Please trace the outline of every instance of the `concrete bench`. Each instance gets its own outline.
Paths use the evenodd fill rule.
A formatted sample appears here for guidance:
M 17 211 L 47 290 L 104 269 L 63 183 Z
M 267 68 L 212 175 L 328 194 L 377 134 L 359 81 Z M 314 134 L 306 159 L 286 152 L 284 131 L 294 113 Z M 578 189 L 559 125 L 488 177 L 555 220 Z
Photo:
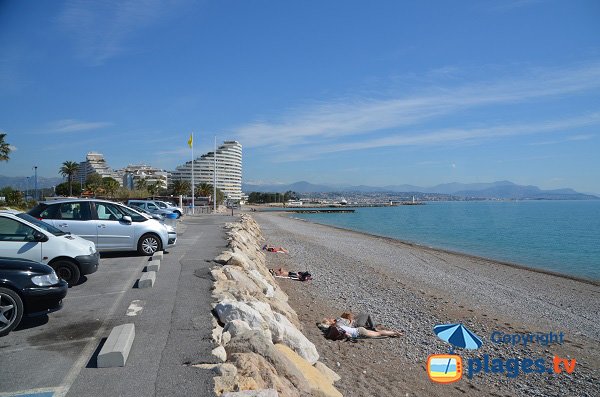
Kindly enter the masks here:
M 135 327 L 133 323 L 129 323 L 114 327 L 102 348 L 97 358 L 97 368 L 120 367 L 125 366 L 131 347 L 135 337 Z
M 151 271 L 158 272 L 160 268 L 161 261 L 159 260 L 152 260 L 146 267 L 146 271 L 149 272 Z
M 162 260 L 163 258 L 163 251 L 158 251 L 154 253 L 151 258 L 152 261 L 158 260 Z
M 142 274 L 142 275 L 138 281 L 138 288 L 152 288 L 155 282 L 156 278 L 156 272 L 154 271 L 149 271 Z

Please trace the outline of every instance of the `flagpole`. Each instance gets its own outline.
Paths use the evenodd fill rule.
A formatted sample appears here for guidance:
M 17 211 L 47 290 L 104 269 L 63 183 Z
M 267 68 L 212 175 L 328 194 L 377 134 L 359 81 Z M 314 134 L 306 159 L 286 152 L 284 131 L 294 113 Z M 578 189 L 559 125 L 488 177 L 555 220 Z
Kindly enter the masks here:
M 216 178 L 217 170 L 217 161 L 216 157 L 217 155 L 216 136 L 215 134 L 214 141 L 214 181 L 213 192 L 214 196 L 213 203 L 213 209 L 215 213 L 217 208 L 216 204 L 217 198 L 216 189 L 217 176 Z
M 194 177 L 194 151 L 193 147 L 194 143 L 193 136 L 193 131 L 191 134 L 191 139 L 192 159 L 192 171 L 191 180 L 192 200 L 192 206 L 191 204 L 192 211 L 192 215 L 194 215 L 195 211 L 195 206 Z

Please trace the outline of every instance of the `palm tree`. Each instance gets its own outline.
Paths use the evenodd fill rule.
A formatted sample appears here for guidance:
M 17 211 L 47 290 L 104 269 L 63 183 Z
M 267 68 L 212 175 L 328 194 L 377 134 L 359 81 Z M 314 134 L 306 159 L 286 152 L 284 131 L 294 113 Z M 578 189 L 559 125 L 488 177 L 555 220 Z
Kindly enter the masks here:
M 196 189 L 196 194 L 201 197 L 208 197 L 212 195 L 213 191 L 213 186 L 210 184 L 203 182 L 198 185 Z
M 173 195 L 177 196 L 180 195 L 184 195 L 188 194 L 189 191 L 190 193 L 191 186 L 190 182 L 183 180 L 177 180 L 173 181 Z
M 147 185 L 147 189 L 151 196 L 154 198 L 154 197 L 159 191 L 161 187 L 161 183 L 158 181 L 156 181 Z
M 73 175 L 77 172 L 79 168 L 79 164 L 77 162 L 71 161 L 64 161 L 59 171 L 59 172 L 63 177 L 67 177 L 68 179 L 69 192 L 69 196 L 72 196 L 72 187 Z
M 136 189 L 139 190 L 145 190 L 148 188 L 148 184 L 146 180 L 147 179 L 141 178 L 137 180 L 136 185 Z
M 9 159 L 9 155 L 11 151 L 11 146 L 7 143 L 4 141 L 6 134 L 0 134 L 0 161 L 8 161 Z
M 102 186 L 105 192 L 108 197 L 113 198 L 120 186 L 118 181 L 113 178 L 109 177 L 106 177 L 102 178 Z

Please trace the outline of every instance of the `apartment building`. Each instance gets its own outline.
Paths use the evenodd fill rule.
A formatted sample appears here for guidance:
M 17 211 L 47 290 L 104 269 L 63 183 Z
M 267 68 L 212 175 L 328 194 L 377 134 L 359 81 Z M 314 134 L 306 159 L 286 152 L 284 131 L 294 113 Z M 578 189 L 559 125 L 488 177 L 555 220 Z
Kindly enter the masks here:
M 193 161 L 194 177 L 194 183 L 197 187 L 200 183 L 206 183 L 213 184 L 215 177 L 215 157 L 216 159 L 216 187 L 222 191 L 225 195 L 226 199 L 234 201 L 238 201 L 242 199 L 242 193 L 241 189 L 242 179 L 242 145 L 236 141 L 225 141 L 217 148 L 216 152 L 209 152 L 200 156 Z M 192 174 L 192 160 L 184 164 L 179 166 L 171 174 L 173 180 L 188 180 L 191 184 Z

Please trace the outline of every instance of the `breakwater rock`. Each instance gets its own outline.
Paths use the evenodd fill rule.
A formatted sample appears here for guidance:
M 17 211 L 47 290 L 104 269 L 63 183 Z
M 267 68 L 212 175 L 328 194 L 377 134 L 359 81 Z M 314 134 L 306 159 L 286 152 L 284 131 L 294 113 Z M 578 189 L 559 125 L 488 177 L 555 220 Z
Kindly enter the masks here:
M 214 281 L 212 293 L 214 321 L 213 338 L 216 346 L 212 353 L 223 364 L 202 364 L 198 366 L 212 369 L 215 373 L 215 393 L 224 396 L 338 397 L 343 395 L 332 385 L 340 378 L 337 374 L 319 361 L 319 355 L 313 343 L 304 336 L 297 314 L 288 304 L 288 297 L 279 287 L 267 268 L 265 255 L 261 249 L 262 235 L 258 225 L 250 215 L 242 215 L 239 222 L 226 224 L 228 248 L 213 260 L 217 264 L 210 270 Z

